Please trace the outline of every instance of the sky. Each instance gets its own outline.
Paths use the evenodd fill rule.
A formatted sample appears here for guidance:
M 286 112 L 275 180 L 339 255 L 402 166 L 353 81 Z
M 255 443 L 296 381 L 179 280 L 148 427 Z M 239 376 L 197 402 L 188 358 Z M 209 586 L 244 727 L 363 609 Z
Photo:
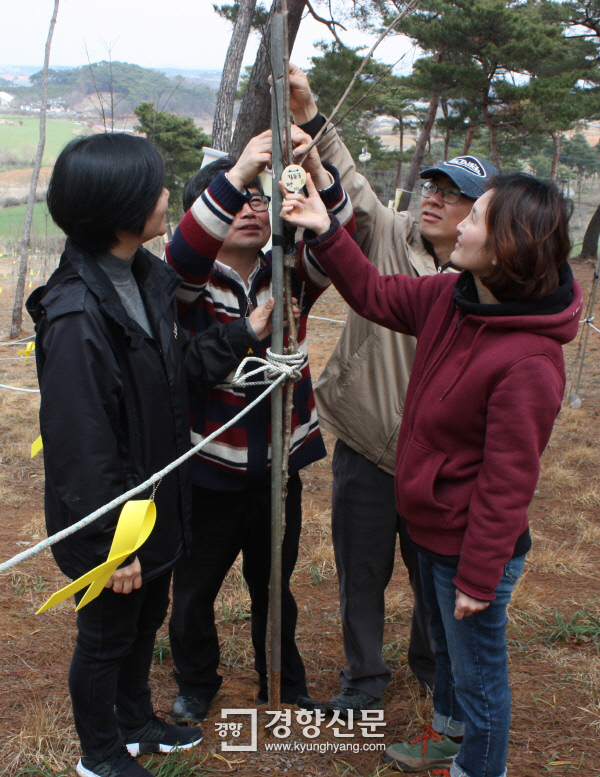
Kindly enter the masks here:
M 137 64 L 144 67 L 221 70 L 231 34 L 231 25 L 214 12 L 211 0 L 74 0 L 61 0 L 52 45 L 50 66 L 80 66 L 96 60 L 107 59 L 107 50 L 111 51 L 112 59 Z M 42 66 L 45 42 L 54 4 L 53 0 L 2 0 L 0 35 L 0 65 Z M 309 57 L 319 53 L 312 44 L 320 39 L 333 40 L 327 29 L 311 19 L 304 19 L 301 25 L 291 59 L 301 67 L 309 67 Z M 383 42 L 376 52 L 376 57 L 392 65 L 406 51 L 404 72 L 409 72 L 413 57 L 410 44 L 397 36 Z M 339 33 L 348 46 L 371 46 L 374 39 L 357 30 Z M 259 38 L 252 34 L 243 65 L 253 64 Z

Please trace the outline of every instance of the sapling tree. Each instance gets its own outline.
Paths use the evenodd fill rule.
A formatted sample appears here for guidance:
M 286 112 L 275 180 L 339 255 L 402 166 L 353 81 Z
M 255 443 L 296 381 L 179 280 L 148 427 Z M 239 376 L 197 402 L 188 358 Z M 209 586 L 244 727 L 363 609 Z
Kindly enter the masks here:
M 39 141 L 36 153 L 28 197 L 26 215 L 22 240 L 20 262 L 13 306 L 10 335 L 11 339 L 20 336 L 22 327 L 22 313 L 25 284 L 27 273 L 31 231 L 37 186 L 45 147 L 45 135 L 47 108 L 47 97 L 48 75 L 52 38 L 58 14 L 59 0 L 54 0 L 54 8 L 49 27 L 45 50 L 44 63 L 42 71 L 42 95 L 40 115 Z

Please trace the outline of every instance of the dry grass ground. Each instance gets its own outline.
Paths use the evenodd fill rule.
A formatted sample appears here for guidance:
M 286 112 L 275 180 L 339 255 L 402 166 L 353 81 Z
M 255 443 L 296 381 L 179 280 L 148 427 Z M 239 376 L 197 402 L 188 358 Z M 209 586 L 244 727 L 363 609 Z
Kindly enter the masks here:
M 541 478 L 530 514 L 535 546 L 511 604 L 508 633 L 514 711 L 508 773 L 514 777 L 540 777 L 545 774 L 573 777 L 600 777 L 600 588 L 598 554 L 600 543 L 600 398 L 599 335 L 592 330 L 579 410 L 563 409 L 544 459 Z M 0 577 L 0 772 L 4 777 L 73 776 L 78 748 L 66 692 L 68 666 L 75 636 L 73 608 L 69 601 L 39 617 L 33 614 L 41 602 L 64 582 L 47 551 Z M 256 691 L 250 635 L 249 600 L 238 562 L 227 577 L 216 606 L 222 645 L 223 685 L 204 725 L 205 739 L 198 751 L 181 757 L 146 758 L 145 763 L 158 777 L 206 775 L 333 777 L 337 775 L 392 775 L 375 752 L 267 752 L 266 747 L 275 741 L 264 729 L 268 719 L 262 708 L 259 714 L 259 747 L 257 753 L 223 752 L 217 729 L 223 708 L 253 708 Z M 330 538 L 330 457 L 304 471 L 304 526 L 299 559 L 293 582 L 299 608 L 298 640 L 307 668 L 310 694 L 323 700 L 339 690 L 338 674 L 344 664 L 334 559 Z M 0 533 L 3 560 L 43 536 L 43 467 L 40 459 L 29 459 L 29 446 L 37 434 L 37 396 L 0 389 Z M 422 696 L 405 663 L 411 610 L 410 591 L 399 553 L 394 576 L 388 590 L 384 653 L 394 675 L 385 697 L 385 742 L 403 739 L 430 718 L 430 700 Z M 164 626 L 158 639 L 151 683 L 157 710 L 168 710 L 175 692 L 168 640 Z M 35 388 L 34 361 L 14 360 L 16 347 L 0 347 L 0 384 Z M 311 360 L 318 375 L 339 335 L 340 324 L 312 321 Z M 334 291 L 328 291 L 313 313 L 342 321 L 346 308 Z M 6 341 L 11 294 L 0 294 L 0 340 Z M 345 741 L 333 735 L 328 718 L 315 742 L 323 746 Z M 588 289 L 593 272 L 590 264 L 575 264 L 575 272 Z M 308 743 L 294 723 L 289 742 Z M 350 742 L 367 742 L 358 736 Z

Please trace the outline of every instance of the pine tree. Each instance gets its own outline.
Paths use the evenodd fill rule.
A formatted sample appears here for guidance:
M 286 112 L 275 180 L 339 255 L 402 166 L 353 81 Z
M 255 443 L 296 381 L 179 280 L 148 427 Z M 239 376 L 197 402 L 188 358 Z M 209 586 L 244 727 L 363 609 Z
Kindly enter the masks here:
M 171 194 L 169 205 L 169 212 L 177 222 L 182 215 L 181 194 L 185 182 L 199 169 L 203 156 L 202 147 L 211 145 L 211 138 L 196 127 L 192 118 L 186 118 L 164 111 L 157 111 L 151 103 L 142 103 L 134 111 L 140 122 L 135 129 L 146 134 L 159 150 L 165 162 L 166 174 L 165 184 Z

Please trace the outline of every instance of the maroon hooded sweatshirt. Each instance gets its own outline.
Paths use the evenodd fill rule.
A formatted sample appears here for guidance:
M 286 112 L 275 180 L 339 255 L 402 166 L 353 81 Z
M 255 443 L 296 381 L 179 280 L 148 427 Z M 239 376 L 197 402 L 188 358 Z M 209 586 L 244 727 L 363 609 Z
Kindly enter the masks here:
M 334 224 L 325 234 L 306 242 L 350 307 L 362 316 L 384 327 L 417 337 L 416 355 L 405 401 L 396 457 L 395 484 L 398 511 L 406 520 L 411 538 L 427 552 L 458 560 L 455 583 L 461 591 L 479 600 L 493 600 L 505 566 L 528 531 L 527 511 L 538 480 L 541 454 L 548 442 L 564 394 L 565 374 L 562 346 L 576 337 L 583 293 L 567 264 L 562 274 L 560 288 L 544 300 L 481 305 L 471 272 L 413 278 L 402 275 L 381 276 L 343 229 Z

